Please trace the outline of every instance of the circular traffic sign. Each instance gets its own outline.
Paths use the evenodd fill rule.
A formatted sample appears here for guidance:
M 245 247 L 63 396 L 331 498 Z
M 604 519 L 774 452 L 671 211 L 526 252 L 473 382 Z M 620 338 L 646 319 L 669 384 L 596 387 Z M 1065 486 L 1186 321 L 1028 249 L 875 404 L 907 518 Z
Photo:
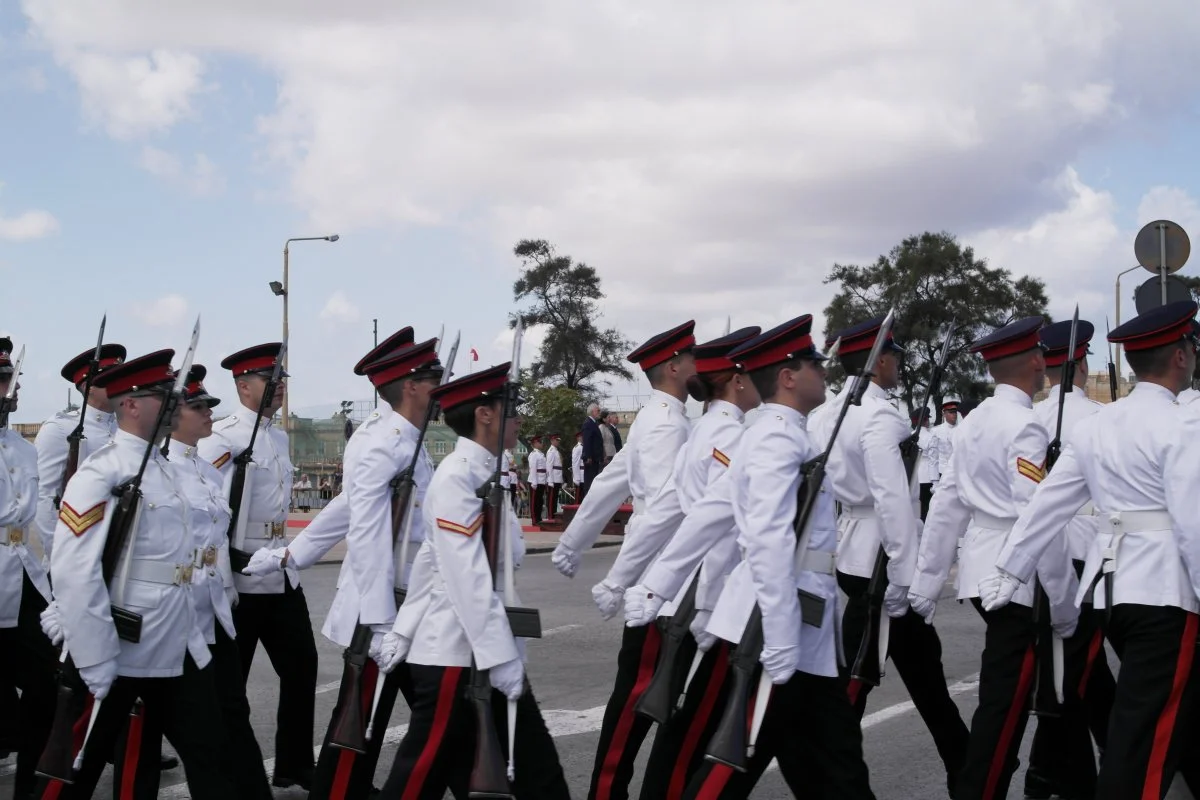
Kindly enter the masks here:
M 1144 268 L 1157 275 L 1163 265 L 1164 255 L 1161 230 L 1165 228 L 1165 267 L 1168 274 L 1178 271 L 1187 261 L 1190 254 L 1190 241 L 1184 229 L 1176 223 L 1166 220 L 1157 220 L 1145 225 L 1136 236 L 1134 248 L 1137 261 Z
M 1159 277 L 1152 277 L 1139 286 L 1135 292 L 1135 305 L 1139 315 L 1163 305 L 1161 282 Z M 1180 279 L 1173 277 L 1166 277 L 1167 291 L 1166 303 L 1191 300 L 1192 296 L 1188 287 Z

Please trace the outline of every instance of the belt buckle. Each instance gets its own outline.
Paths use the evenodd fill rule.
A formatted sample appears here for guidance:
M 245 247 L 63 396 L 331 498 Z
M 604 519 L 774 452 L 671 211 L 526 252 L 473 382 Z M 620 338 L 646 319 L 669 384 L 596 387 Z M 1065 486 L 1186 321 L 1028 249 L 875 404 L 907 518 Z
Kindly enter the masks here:
M 24 543 L 24 534 L 25 532 L 23 528 L 10 527 L 8 530 L 8 535 L 7 540 L 10 545 L 19 545 Z
M 175 572 L 175 585 L 181 586 L 193 583 L 192 582 L 194 567 L 192 563 L 176 565 Z
M 210 545 L 203 550 L 202 562 L 204 566 L 211 566 L 215 565 L 217 558 L 217 547 Z
M 273 522 L 269 524 L 270 535 L 269 538 L 274 539 L 280 538 L 284 536 L 285 523 L 281 522 Z

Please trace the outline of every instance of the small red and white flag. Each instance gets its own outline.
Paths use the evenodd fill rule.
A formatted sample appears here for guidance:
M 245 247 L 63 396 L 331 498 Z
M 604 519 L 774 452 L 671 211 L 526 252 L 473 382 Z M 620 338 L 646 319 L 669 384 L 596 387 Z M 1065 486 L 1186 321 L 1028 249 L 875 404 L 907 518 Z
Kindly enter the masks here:
M 471 348 L 470 353 L 473 361 L 479 361 L 479 356 L 477 351 L 475 348 Z

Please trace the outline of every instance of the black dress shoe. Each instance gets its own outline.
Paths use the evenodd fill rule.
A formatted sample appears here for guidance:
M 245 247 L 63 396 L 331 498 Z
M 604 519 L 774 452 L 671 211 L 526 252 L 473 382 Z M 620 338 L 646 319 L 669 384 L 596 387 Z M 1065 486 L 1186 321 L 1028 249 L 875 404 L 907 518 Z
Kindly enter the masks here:
M 1060 780 L 1030 768 L 1026 773 L 1024 787 L 1024 795 L 1027 800 L 1048 800 L 1052 797 L 1058 796 L 1065 797 L 1073 797 L 1065 789 Z
M 272 786 L 280 788 L 285 788 L 297 785 L 306 791 L 310 791 L 313 780 L 313 769 L 309 768 L 298 773 L 298 774 L 290 776 L 281 774 L 277 772 L 273 775 L 272 782 Z
M 174 756 L 163 754 L 160 757 L 160 771 L 169 771 L 179 766 L 179 760 Z

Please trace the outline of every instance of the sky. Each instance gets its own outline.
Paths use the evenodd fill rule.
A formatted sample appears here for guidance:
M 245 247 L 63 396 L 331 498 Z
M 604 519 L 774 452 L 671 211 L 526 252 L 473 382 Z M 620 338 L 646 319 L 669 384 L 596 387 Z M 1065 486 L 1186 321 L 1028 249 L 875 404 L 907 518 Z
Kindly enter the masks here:
M 1113 319 L 1116 273 L 1133 266 L 1133 237 L 1144 223 L 1165 217 L 1200 236 L 1200 160 L 1195 157 L 1200 20 L 1190 0 L 1159 0 L 1152 8 L 1118 0 L 1020 0 L 988 5 L 949 0 L 812 2 L 480 2 L 399 3 L 377 0 L 1 0 L 0 5 L 0 276 L 6 301 L 0 327 L 27 349 L 18 422 L 38 422 L 65 406 L 70 388 L 58 375 L 62 364 L 94 343 L 100 317 L 108 312 L 108 340 L 124 343 L 132 356 L 171 346 L 182 354 L 197 314 L 202 327 L 197 359 L 219 373 L 207 382 L 214 393 L 232 394 L 216 365 L 236 349 L 281 337 L 281 303 L 266 284 L 281 279 L 283 243 L 287 238 L 339 234 L 339 242 L 294 242 L 290 262 L 290 410 L 328 412 L 342 400 L 368 398 L 371 387 L 350 368 L 371 347 L 374 319 L 381 338 L 410 323 L 421 340 L 462 330 L 458 373 L 508 360 L 516 241 L 539 237 L 600 271 L 603 320 L 636 342 L 692 318 L 700 340 L 720 335 L 726 322 L 767 328 L 805 312 L 820 317 L 835 288 L 821 283 L 833 263 L 868 263 L 903 239 L 926 230 L 949 230 L 993 264 L 1046 281 L 1052 317 L 1067 318 L 1075 305 L 1102 330 L 1105 314 Z M 1123 319 L 1133 314 L 1132 290 L 1151 275 L 1139 269 L 1123 278 Z M 629 405 L 646 382 L 611 389 Z

